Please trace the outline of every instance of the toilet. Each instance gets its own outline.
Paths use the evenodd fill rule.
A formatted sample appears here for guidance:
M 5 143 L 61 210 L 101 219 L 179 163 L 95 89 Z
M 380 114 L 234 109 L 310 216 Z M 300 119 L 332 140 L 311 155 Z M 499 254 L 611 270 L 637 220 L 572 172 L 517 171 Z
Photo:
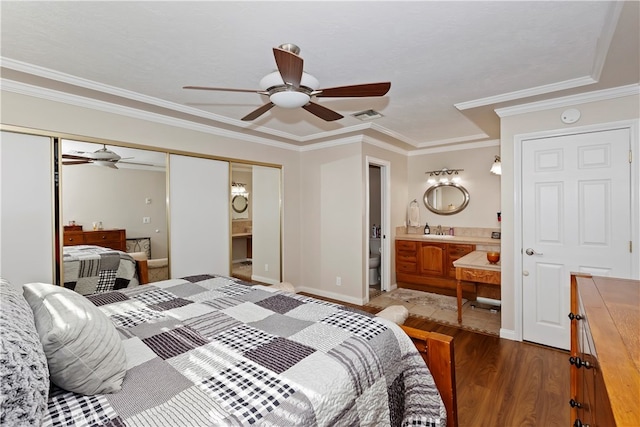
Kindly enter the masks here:
M 380 263 L 381 255 L 380 251 L 381 243 L 380 238 L 370 238 L 369 271 L 369 285 L 376 285 L 380 284 Z

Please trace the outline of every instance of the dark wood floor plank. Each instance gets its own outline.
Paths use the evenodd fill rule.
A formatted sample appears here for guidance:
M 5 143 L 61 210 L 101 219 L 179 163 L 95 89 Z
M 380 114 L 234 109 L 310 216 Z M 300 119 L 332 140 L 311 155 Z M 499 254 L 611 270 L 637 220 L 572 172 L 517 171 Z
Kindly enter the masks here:
M 569 400 L 569 373 L 568 352 L 528 343 L 517 342 L 472 332 L 410 316 L 405 325 L 428 331 L 438 332 L 454 337 L 459 426 L 464 427 L 566 426 L 570 425 Z M 375 314 L 380 309 L 346 304 Z

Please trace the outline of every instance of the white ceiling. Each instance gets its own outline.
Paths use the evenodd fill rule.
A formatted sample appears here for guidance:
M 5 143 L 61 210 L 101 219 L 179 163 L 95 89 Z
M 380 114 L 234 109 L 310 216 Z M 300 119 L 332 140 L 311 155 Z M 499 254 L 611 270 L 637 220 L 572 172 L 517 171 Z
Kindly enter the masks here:
M 298 146 L 361 134 L 409 151 L 429 147 L 451 146 L 471 141 L 489 141 L 499 138 L 499 119 L 494 109 L 564 96 L 636 84 L 640 81 L 639 2 L 577 1 L 451 1 L 257 2 L 235 1 L 163 2 L 2 2 L 1 7 L 2 89 L 36 93 L 50 89 L 143 110 L 247 135 L 256 141 L 262 138 Z M 328 123 L 301 109 L 288 110 L 275 107 L 252 123 L 239 120 L 268 100 L 259 94 L 183 90 L 184 85 L 258 89 L 259 79 L 276 68 L 271 49 L 285 42 L 299 45 L 306 70 L 320 80 L 320 88 L 390 80 L 391 91 L 382 98 L 324 98 L 315 101 L 344 115 L 345 119 Z M 369 108 L 380 112 L 384 117 L 366 123 L 349 115 Z

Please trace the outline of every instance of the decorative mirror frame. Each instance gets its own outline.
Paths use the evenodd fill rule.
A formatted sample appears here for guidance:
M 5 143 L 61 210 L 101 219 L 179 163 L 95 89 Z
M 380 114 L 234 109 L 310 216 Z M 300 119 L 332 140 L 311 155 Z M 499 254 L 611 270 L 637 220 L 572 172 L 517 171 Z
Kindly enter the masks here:
M 235 195 L 232 199 L 232 204 L 231 202 L 232 208 L 233 210 L 238 213 L 242 213 L 246 211 L 248 208 L 248 200 L 246 196 L 238 194 L 240 195 Z M 244 200 L 244 206 L 240 205 Z M 236 203 L 238 203 L 239 206 L 236 206 Z M 235 200 L 238 199 L 238 202 Z
M 462 186 L 456 183 L 450 182 L 445 183 L 441 182 L 434 185 L 428 188 L 424 194 L 423 199 L 424 204 L 428 210 L 437 214 L 442 215 L 450 215 L 458 213 L 465 209 L 469 202 L 470 196 L 467 190 Z M 429 204 L 429 198 L 435 190 L 442 187 L 454 187 L 458 189 L 462 194 L 464 198 L 463 203 L 454 209 L 450 210 L 437 209 L 437 208 Z

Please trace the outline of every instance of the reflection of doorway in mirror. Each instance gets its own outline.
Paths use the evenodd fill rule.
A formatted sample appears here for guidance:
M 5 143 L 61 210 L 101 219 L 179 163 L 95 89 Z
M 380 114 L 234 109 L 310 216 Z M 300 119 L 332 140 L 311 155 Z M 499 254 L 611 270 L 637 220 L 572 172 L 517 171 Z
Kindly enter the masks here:
M 252 165 L 233 163 L 231 165 L 231 175 L 232 183 L 230 191 L 232 227 L 231 276 L 242 279 L 250 282 L 253 273 L 252 250 L 253 243 L 252 228 L 252 218 L 253 204 L 251 200 L 252 192 Z

